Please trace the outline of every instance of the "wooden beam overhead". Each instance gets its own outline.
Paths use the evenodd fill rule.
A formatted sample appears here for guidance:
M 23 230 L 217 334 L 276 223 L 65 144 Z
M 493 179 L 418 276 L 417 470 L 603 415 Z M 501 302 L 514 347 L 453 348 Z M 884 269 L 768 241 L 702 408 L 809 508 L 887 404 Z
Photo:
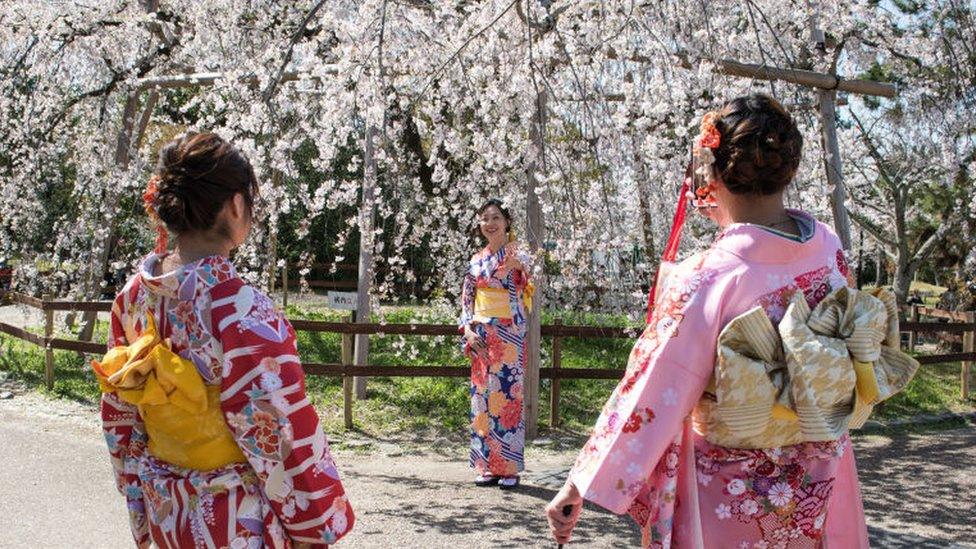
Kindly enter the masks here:
M 205 86 L 212 86 L 219 80 L 225 78 L 224 74 L 219 72 L 203 72 L 199 73 L 192 73 L 148 77 L 137 80 L 136 90 L 166 89 Z M 289 82 L 304 79 L 318 80 L 319 76 L 306 71 L 287 71 L 282 75 L 281 82 Z M 259 78 L 252 74 L 242 78 L 238 81 L 248 85 L 255 86 L 260 83 Z M 324 73 L 331 75 L 338 74 L 338 69 L 330 65 L 325 68 Z

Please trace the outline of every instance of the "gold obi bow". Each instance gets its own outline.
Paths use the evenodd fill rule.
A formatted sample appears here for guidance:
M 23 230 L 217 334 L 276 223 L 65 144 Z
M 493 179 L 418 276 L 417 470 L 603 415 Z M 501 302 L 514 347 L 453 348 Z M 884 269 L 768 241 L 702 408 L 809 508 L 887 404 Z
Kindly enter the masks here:
M 536 289 L 535 285 L 533 281 L 529 280 L 526 285 L 522 292 L 523 300 L 525 306 L 526 312 L 531 313 L 533 306 L 533 297 Z
M 147 326 L 142 335 L 131 345 L 114 347 L 100 361 L 92 361 L 102 392 L 116 393 L 121 400 L 137 406 L 145 426 L 150 453 L 160 459 L 181 467 L 199 470 L 210 470 L 246 460 L 224 420 L 220 405 L 220 387 L 206 385 L 192 362 L 182 358 L 171 350 L 169 340 L 161 341 L 152 316 L 147 314 Z
M 897 309 L 894 295 L 884 289 L 870 293 L 846 287 L 834 291 L 811 311 L 802 293 L 796 292 L 777 330 L 760 306 L 733 319 L 719 335 L 716 367 L 705 395 L 695 408 L 696 429 L 712 443 L 731 448 L 767 448 L 791 445 L 803 442 L 837 440 L 849 429 L 862 426 L 876 404 L 899 392 L 907 385 L 919 366 L 918 362 L 900 350 Z
M 513 315 L 511 309 L 508 290 L 500 288 L 478 287 L 475 292 L 474 316 L 478 321 L 487 322 L 494 318 L 501 319 L 512 319 Z

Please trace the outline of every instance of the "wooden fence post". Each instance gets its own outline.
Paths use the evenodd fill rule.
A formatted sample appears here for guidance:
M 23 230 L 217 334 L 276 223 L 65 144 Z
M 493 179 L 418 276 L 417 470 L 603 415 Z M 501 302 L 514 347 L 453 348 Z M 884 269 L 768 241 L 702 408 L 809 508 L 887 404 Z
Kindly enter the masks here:
M 962 362 L 961 373 L 961 394 L 963 399 L 966 400 L 970 398 L 970 371 L 974 361 L 971 360 Z M 976 327 L 968 332 L 964 332 L 962 337 L 963 341 L 963 352 L 969 353 L 976 352 Z M 965 322 L 972 324 L 976 321 L 976 311 L 969 311 L 965 313 Z
M 343 409 L 344 425 L 347 430 L 353 429 L 353 379 L 348 372 L 344 372 L 343 377 Z M 354 338 L 353 334 L 342 333 L 341 338 L 341 363 L 344 368 L 351 368 L 353 364 L 353 360 Z M 351 315 L 345 322 L 352 323 L 353 321 Z
M 282 308 L 287 310 L 288 302 L 288 263 L 285 259 L 284 264 L 282 271 L 281 278 L 283 297 L 283 304 Z
M 918 322 L 919 316 L 919 306 L 915 304 L 910 305 L 909 322 Z M 912 329 L 908 334 L 908 352 L 915 352 L 916 336 L 916 332 Z
M 51 340 L 54 334 L 54 310 L 43 308 L 45 316 L 44 343 L 45 341 L 45 379 L 46 385 L 49 390 L 53 389 L 54 381 L 54 354 L 51 345 Z
M 558 372 L 561 367 L 561 344 L 562 338 L 557 335 L 553 337 L 552 357 L 551 357 L 553 372 L 553 377 L 551 381 L 550 406 L 550 429 L 555 429 L 559 423 L 560 378 L 558 376 Z M 563 325 L 561 319 L 556 319 L 553 323 L 557 326 Z

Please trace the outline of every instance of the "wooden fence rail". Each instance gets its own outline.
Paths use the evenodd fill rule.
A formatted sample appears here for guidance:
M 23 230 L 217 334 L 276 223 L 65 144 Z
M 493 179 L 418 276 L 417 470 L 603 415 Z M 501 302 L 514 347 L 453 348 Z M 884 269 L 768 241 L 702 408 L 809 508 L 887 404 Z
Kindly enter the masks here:
M 350 318 L 343 322 L 334 322 L 296 319 L 291 321 L 295 330 L 314 333 L 333 333 L 341 335 L 340 363 L 303 363 L 305 372 L 310 375 L 338 376 L 343 378 L 344 421 L 347 427 L 352 428 L 352 377 L 468 377 L 471 369 L 466 365 L 430 365 L 420 366 L 378 365 L 354 366 L 353 361 L 353 341 L 355 335 L 459 336 L 455 324 L 419 324 L 353 323 Z M 565 338 L 599 338 L 632 339 L 637 337 L 638 331 L 630 328 L 599 326 L 580 326 L 564 325 L 558 320 L 552 324 L 541 326 L 541 335 L 552 339 L 550 367 L 540 368 L 540 379 L 551 379 L 550 406 L 550 426 L 559 425 L 561 379 L 621 379 L 625 369 L 583 368 L 563 368 L 562 347 Z M 45 351 L 45 377 L 48 388 L 53 387 L 54 373 L 53 350 L 62 350 L 99 355 L 105 351 L 105 344 L 53 337 L 54 311 L 111 311 L 111 301 L 80 302 L 42 299 L 9 292 L 0 292 L 0 303 L 17 303 L 45 312 L 45 327 L 43 336 L 0 322 L 0 332 L 42 347 Z M 901 330 L 908 333 L 913 344 L 916 333 L 949 333 L 962 334 L 963 352 L 917 356 L 921 364 L 962 362 L 961 380 L 963 397 L 969 398 L 971 365 L 976 361 L 976 318 L 973 312 L 955 313 L 914 306 L 917 313 L 910 321 L 901 322 Z M 916 320 L 921 314 L 954 322 L 923 322 Z
M 962 352 L 931 356 L 918 357 L 920 364 L 936 363 L 930 359 L 939 358 L 943 362 L 961 362 L 960 378 L 962 399 L 969 399 L 971 392 L 971 377 L 973 366 L 976 362 L 976 311 L 948 311 L 915 304 L 901 308 L 908 319 L 899 325 L 903 333 L 907 332 L 907 347 L 910 352 L 914 352 L 919 332 L 936 333 L 939 339 L 944 342 L 962 345 Z M 941 320 L 945 322 L 919 322 L 920 317 L 929 317 Z

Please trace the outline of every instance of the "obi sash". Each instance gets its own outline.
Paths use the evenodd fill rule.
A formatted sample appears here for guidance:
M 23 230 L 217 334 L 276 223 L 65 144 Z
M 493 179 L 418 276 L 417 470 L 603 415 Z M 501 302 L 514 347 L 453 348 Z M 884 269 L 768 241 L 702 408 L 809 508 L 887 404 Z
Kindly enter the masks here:
M 113 347 L 100 362 L 93 360 L 92 365 L 103 393 L 114 393 L 122 400 L 137 407 L 144 423 L 148 439 L 149 452 L 157 458 L 180 467 L 196 470 L 209 470 L 247 461 L 226 424 L 221 409 L 220 386 L 206 385 L 192 362 L 181 357 L 172 351 L 169 340 L 160 340 L 152 315 L 147 315 L 147 326 L 143 334 L 131 345 Z
M 730 448 L 772 448 L 808 442 L 838 440 L 848 429 L 862 426 L 875 405 L 900 391 L 907 385 L 919 366 L 917 361 L 900 350 L 897 310 L 894 295 L 884 289 L 871 293 L 843 287 L 828 296 L 811 311 L 801 291 L 796 293 L 777 328 L 759 306 L 733 319 L 722 331 L 719 337 L 715 371 L 704 396 L 699 402 L 694 412 L 695 428 L 711 443 Z
M 479 287 L 475 292 L 474 315 L 475 319 L 512 319 L 513 315 L 509 299 L 509 291 L 501 288 Z

